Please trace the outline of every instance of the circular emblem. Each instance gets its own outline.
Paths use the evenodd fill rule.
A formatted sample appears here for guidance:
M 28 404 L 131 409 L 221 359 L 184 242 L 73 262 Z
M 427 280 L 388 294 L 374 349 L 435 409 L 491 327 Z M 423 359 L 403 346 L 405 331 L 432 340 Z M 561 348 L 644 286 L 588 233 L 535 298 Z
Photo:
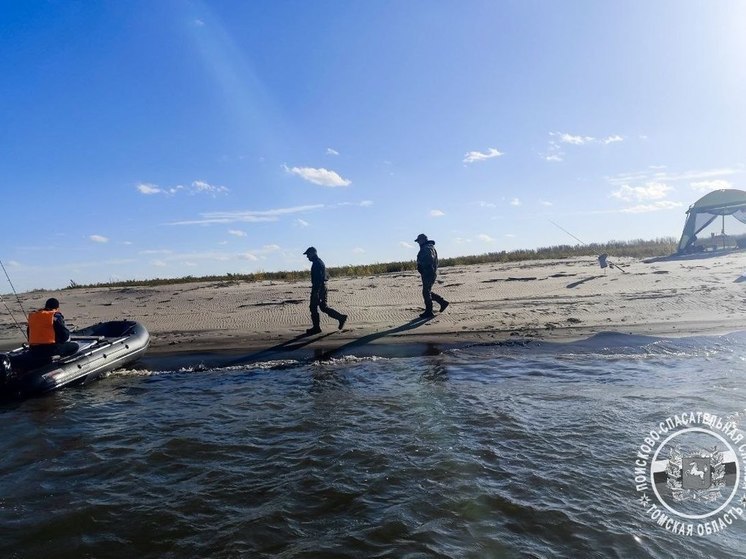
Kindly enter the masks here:
M 682 535 L 708 535 L 725 530 L 737 519 L 743 519 L 746 505 L 746 482 L 743 467 L 746 462 L 746 441 L 735 420 L 727 421 L 710 413 L 692 412 L 670 417 L 663 421 L 645 437 L 636 454 L 634 478 L 638 499 L 650 520 L 667 530 Z M 736 499 L 739 490 L 743 492 L 742 499 Z

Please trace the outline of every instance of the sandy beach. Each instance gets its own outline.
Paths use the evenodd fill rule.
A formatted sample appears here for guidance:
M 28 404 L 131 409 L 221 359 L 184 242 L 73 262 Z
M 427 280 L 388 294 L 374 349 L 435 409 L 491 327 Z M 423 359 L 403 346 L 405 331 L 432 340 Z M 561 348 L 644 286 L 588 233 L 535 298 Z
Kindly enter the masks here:
M 743 329 L 746 307 L 742 274 L 746 272 L 746 251 L 697 258 L 651 262 L 634 259 L 610 259 L 624 268 L 602 270 L 594 257 L 504 264 L 500 263 L 442 268 L 434 291 L 452 302 L 447 311 L 428 321 L 411 322 L 423 309 L 417 273 L 395 273 L 357 278 L 332 277 L 329 282 L 329 306 L 349 315 L 347 326 L 338 332 L 336 322 L 322 314 L 322 334 L 308 338 L 301 337 L 310 324 L 308 305 L 309 282 L 198 282 L 154 287 L 80 288 L 19 294 L 25 311 L 41 307 L 47 297 L 57 297 L 69 326 L 80 328 L 101 321 L 126 318 L 143 322 L 152 335 L 149 354 L 170 355 L 190 353 L 239 353 L 263 358 L 298 351 L 333 354 L 380 355 L 407 346 L 436 351 L 456 346 L 529 338 L 558 341 L 580 339 L 605 331 L 654 336 L 679 336 L 716 334 Z M 26 341 L 6 309 L 0 318 L 0 349 L 11 349 Z M 3 295 L 5 301 L 25 328 L 24 318 L 14 295 Z

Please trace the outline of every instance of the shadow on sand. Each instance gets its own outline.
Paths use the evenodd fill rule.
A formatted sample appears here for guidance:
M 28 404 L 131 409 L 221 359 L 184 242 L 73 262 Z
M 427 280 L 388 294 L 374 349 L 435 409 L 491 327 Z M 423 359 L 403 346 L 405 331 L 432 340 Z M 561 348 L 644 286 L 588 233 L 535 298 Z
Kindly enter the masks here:
M 223 366 L 235 366 L 270 360 L 300 349 L 314 342 L 329 336 L 334 332 L 330 332 L 320 336 L 309 335 L 305 333 L 298 335 L 291 339 L 266 349 L 251 354 L 238 357 L 222 365 Z
M 316 356 L 316 360 L 327 360 L 337 356 L 343 355 L 346 351 L 363 346 L 383 337 L 405 331 L 415 329 L 431 320 L 433 318 L 422 318 L 418 317 L 400 326 L 383 331 L 370 334 L 352 341 L 337 348 L 326 351 Z
M 649 258 L 641 261 L 644 263 L 651 263 L 664 262 L 679 261 L 700 260 L 725 256 L 731 254 L 744 252 L 746 249 L 740 248 L 728 248 L 694 253 L 677 254 L 677 253 L 671 255 Z
M 259 362 L 287 359 L 291 359 L 295 361 L 314 361 L 327 360 L 342 355 L 352 349 L 364 346 L 383 337 L 405 331 L 414 329 L 428 322 L 431 318 L 418 318 L 401 325 L 384 331 L 372 333 L 335 348 L 326 350 L 320 348 L 295 354 L 294 353 L 313 343 L 332 335 L 335 331 L 318 336 L 314 335 L 302 334 L 273 346 L 256 352 L 236 357 L 227 361 L 222 361 L 217 365 L 213 364 L 212 366 L 228 367 L 246 365 Z M 439 354 L 439 350 L 430 348 L 426 354 Z
M 595 276 L 591 276 L 584 279 L 580 280 L 567 284 L 566 288 L 571 289 L 577 287 L 582 284 L 592 280 L 604 277 L 603 275 L 597 275 Z

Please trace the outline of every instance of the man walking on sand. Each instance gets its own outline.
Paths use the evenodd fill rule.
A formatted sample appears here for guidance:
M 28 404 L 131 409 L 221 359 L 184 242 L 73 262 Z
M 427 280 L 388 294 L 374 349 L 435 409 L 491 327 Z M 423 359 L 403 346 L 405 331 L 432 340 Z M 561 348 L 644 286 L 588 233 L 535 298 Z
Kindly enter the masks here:
M 319 309 L 332 318 L 338 321 L 338 330 L 343 328 L 348 317 L 327 306 L 327 291 L 326 282 L 328 278 L 324 262 L 318 257 L 317 250 L 313 247 L 309 247 L 303 254 L 307 256 L 308 260 L 312 262 L 311 273 L 312 287 L 311 285 L 310 308 L 313 327 L 306 330 L 306 334 L 316 334 L 321 332 Z
M 434 248 L 435 242 L 428 239 L 427 235 L 420 233 L 415 240 L 421 246 L 417 256 L 417 269 L 421 276 L 422 284 L 422 293 L 426 311 L 419 315 L 422 318 L 430 318 L 434 317 L 433 308 L 433 300 L 439 303 L 441 314 L 447 307 L 450 303 L 440 296 L 431 291 L 437 277 L 438 257 L 436 249 Z

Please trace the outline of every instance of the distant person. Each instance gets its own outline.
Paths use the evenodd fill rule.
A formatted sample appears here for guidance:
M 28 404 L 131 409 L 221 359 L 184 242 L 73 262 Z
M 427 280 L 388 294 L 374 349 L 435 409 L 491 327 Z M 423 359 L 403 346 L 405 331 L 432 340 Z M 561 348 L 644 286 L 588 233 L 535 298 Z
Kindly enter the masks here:
M 434 246 L 435 242 L 431 240 L 424 234 L 419 234 L 415 240 L 420 245 L 420 249 L 417 256 L 417 269 L 421 276 L 422 284 L 422 293 L 426 311 L 419 315 L 422 318 L 431 318 L 434 316 L 433 309 L 433 300 L 439 303 L 441 313 L 448 307 L 449 302 L 444 299 L 440 296 L 432 292 L 432 288 L 435 282 L 437 276 L 438 258 L 437 252 Z
M 29 313 L 27 333 L 30 350 L 37 356 L 50 359 L 55 355 L 65 356 L 75 353 L 79 347 L 76 342 L 70 342 L 70 332 L 67 327 L 63 316 L 59 309 L 59 301 L 55 298 L 48 298 L 43 309 Z
M 311 279 L 312 283 L 310 301 L 310 308 L 313 327 L 306 330 L 307 334 L 321 333 L 319 309 L 332 318 L 338 321 L 338 329 L 341 330 L 344 326 L 348 317 L 327 306 L 327 289 L 326 284 L 328 277 L 324 263 L 318 256 L 316 248 L 310 246 L 303 254 L 307 256 L 308 260 L 312 262 L 311 271 Z

